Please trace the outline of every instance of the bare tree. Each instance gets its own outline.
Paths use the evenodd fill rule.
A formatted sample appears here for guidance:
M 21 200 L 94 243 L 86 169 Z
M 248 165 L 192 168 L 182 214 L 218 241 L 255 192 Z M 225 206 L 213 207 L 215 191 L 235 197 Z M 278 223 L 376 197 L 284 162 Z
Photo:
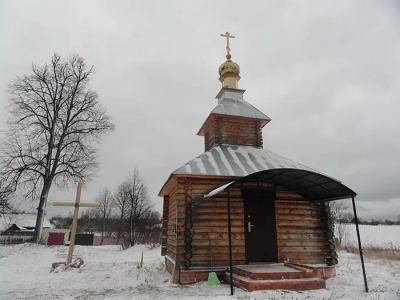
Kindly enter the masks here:
M 162 219 L 160 213 L 149 209 L 145 213 L 140 220 L 138 224 L 136 239 L 138 243 L 147 244 L 154 246 L 161 243 L 162 235 Z
M 346 224 L 349 215 L 352 216 L 348 211 L 349 207 L 349 203 L 343 202 L 346 200 L 336 200 L 338 201 L 333 201 L 329 203 L 330 205 L 330 217 L 334 220 L 336 229 L 335 231 L 337 236 L 337 239 L 339 243 L 339 245 L 342 245 L 343 241 L 349 233 L 349 229 Z
M 90 233 L 94 233 L 100 231 L 102 227 L 99 219 L 100 215 L 98 209 L 90 208 L 88 208 L 80 214 L 80 216 L 78 220 L 78 228 L 80 232 Z
M 117 190 L 114 195 L 114 202 L 118 219 L 117 235 L 116 244 L 119 244 L 123 230 L 124 225 L 128 210 L 129 202 L 129 189 L 128 184 L 126 181 L 124 182 L 118 186 Z
M 129 242 L 130 246 L 135 246 L 135 236 L 137 227 L 140 220 L 145 216 L 146 212 L 152 208 L 152 205 L 149 198 L 148 193 L 148 188 L 146 185 L 137 168 L 135 168 L 132 174 L 127 178 L 125 182 L 125 186 L 128 197 L 128 207 L 129 231 Z
M 104 188 L 99 194 L 94 201 L 100 204 L 100 206 L 98 209 L 100 215 L 101 225 L 101 238 L 100 245 L 104 244 L 103 243 L 104 235 L 105 230 L 106 232 L 106 224 L 107 222 L 110 218 L 114 202 L 113 197 L 110 191 L 106 188 Z
M 0 182 L 0 213 L 7 213 L 11 211 L 12 210 L 12 206 L 10 202 L 10 195 L 12 194 L 10 190 L 5 189 L 1 181 Z
M 83 58 L 75 54 L 67 59 L 62 59 L 60 55 L 54 53 L 50 63 L 43 66 L 32 65 L 32 74 L 17 78 L 15 82 L 9 86 L 9 95 L 10 99 L 8 124 L 4 140 L 1 144 L 1 166 L 2 178 L 6 181 L 9 188 L 15 189 L 19 188 L 34 199 L 39 196 L 38 212 L 33 241 L 38 242 L 41 234 L 44 212 L 49 192 L 53 183 L 58 187 L 66 187 L 70 181 L 79 180 L 85 182 L 90 179 L 98 168 L 97 153 L 94 143 L 100 141 L 102 136 L 112 131 L 114 127 L 110 117 L 99 103 L 98 94 L 89 87 L 90 78 L 94 71 L 93 67 L 87 66 Z

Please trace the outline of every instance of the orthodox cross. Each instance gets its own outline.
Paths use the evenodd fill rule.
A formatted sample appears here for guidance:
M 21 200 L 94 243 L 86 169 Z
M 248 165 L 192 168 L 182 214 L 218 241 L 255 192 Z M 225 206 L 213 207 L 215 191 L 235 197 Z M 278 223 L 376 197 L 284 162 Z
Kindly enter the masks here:
M 236 37 L 229 34 L 231 33 L 227 32 L 224 34 L 220 34 L 220 36 L 225 37 L 226 37 L 227 43 L 227 48 L 226 46 L 227 52 L 227 59 L 230 59 L 231 57 L 229 43 L 229 38 L 234 38 Z
M 71 207 L 71 206 L 75 207 L 74 212 L 72 223 L 70 239 L 69 250 L 66 265 L 70 264 L 72 262 L 73 252 L 75 242 L 75 238 L 77 227 L 77 223 L 79 211 L 79 207 L 98 207 L 101 205 L 97 203 L 81 203 L 80 200 L 82 187 L 82 183 L 80 182 L 79 181 L 77 188 L 76 198 L 75 202 L 55 202 L 54 201 L 53 206 L 66 206 Z

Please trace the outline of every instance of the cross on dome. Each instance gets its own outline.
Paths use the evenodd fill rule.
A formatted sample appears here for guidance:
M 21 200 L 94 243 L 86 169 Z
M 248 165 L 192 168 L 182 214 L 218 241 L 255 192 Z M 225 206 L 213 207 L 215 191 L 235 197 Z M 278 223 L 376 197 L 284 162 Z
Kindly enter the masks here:
M 224 34 L 220 34 L 220 36 L 225 37 L 226 37 L 227 47 L 226 46 L 227 52 L 226 58 L 229 59 L 231 58 L 229 43 L 229 39 L 231 38 L 235 38 L 236 37 L 229 34 L 231 33 L 227 32 Z

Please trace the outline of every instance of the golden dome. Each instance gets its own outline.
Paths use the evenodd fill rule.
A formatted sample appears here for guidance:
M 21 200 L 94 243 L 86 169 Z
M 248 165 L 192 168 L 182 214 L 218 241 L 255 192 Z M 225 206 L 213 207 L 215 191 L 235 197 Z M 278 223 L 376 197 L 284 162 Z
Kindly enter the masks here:
M 223 78 L 225 74 L 231 74 L 235 76 L 239 76 L 240 72 L 240 68 L 238 64 L 230 60 L 230 58 L 228 58 L 227 61 L 222 64 L 221 65 L 219 68 L 219 75 Z

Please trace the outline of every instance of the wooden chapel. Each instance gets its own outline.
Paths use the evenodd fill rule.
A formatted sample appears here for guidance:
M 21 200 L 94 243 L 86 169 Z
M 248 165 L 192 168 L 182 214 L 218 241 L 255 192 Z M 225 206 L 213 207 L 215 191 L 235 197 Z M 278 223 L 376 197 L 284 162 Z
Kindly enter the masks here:
M 158 194 L 163 198 L 163 225 L 162 254 L 165 258 L 166 268 L 172 275 L 174 281 L 183 284 L 207 280 L 208 273 L 213 269 L 223 279 L 228 268 L 244 266 L 241 271 L 237 268 L 235 284 L 247 290 L 264 289 L 267 285 L 241 283 L 238 278 L 245 277 L 251 281 L 255 273 L 247 273 L 246 266 L 274 263 L 283 267 L 291 267 L 295 271 L 312 273 L 317 281 L 301 287 L 298 283 L 269 286 L 269 288 L 308 289 L 325 287 L 325 279 L 336 274 L 334 266 L 337 262 L 334 241 L 333 225 L 329 217 L 329 205 L 321 201 L 347 198 L 349 193 L 354 193 L 339 182 L 315 170 L 264 149 L 262 130 L 272 119 L 244 100 L 244 90 L 238 88 L 240 66 L 231 60 L 229 41 L 232 36 L 227 33 L 223 35 L 228 40 L 226 60 L 219 68 L 219 77 L 222 87 L 216 97 L 217 104 L 207 117 L 197 134 L 204 137 L 204 153 L 185 164 L 172 173 Z M 276 276 L 287 279 L 286 273 L 282 271 Z

